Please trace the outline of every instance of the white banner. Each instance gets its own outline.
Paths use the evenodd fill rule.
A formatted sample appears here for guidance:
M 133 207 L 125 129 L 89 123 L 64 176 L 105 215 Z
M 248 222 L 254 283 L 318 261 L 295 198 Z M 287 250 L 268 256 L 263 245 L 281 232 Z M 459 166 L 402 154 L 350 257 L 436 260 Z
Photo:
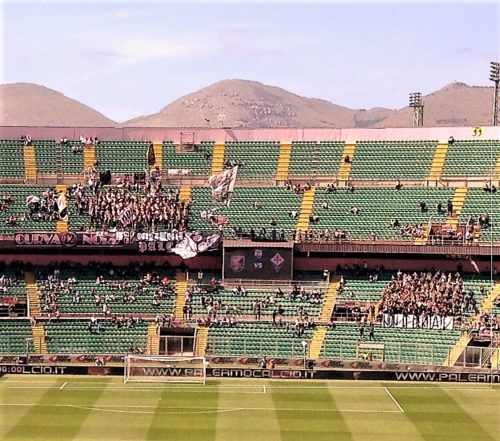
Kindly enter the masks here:
M 454 318 L 450 316 L 440 317 L 442 316 L 428 316 L 424 318 L 413 315 L 393 314 L 395 315 L 383 314 L 382 319 L 382 325 L 385 327 L 391 327 L 417 329 L 453 329 L 454 322 Z

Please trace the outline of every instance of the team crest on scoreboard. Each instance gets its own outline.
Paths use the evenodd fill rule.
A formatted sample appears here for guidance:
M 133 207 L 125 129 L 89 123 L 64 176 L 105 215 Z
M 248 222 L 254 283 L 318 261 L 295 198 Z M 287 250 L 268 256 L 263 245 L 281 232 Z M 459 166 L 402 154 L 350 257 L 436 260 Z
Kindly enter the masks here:
M 274 271 L 277 273 L 281 270 L 285 261 L 285 259 L 278 253 L 276 253 L 270 260 L 273 266 Z
M 242 272 L 245 267 L 245 256 L 243 255 L 232 255 L 230 261 L 230 267 L 233 272 Z

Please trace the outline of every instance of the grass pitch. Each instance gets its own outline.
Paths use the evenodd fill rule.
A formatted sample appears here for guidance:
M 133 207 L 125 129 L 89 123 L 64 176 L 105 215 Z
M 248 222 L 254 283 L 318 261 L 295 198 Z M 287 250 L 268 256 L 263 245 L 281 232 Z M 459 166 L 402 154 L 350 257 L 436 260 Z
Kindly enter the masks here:
M 350 382 L 230 380 L 220 381 L 209 380 L 207 385 L 139 384 L 123 384 L 120 378 L 25 376 L 8 375 L 0 379 L 0 440 L 76 440 L 137 441 L 141 440 L 206 441 L 302 441 L 307 440 L 420 441 L 424 440 L 447 441 L 500 441 L 500 389 L 489 385 L 457 384 Z

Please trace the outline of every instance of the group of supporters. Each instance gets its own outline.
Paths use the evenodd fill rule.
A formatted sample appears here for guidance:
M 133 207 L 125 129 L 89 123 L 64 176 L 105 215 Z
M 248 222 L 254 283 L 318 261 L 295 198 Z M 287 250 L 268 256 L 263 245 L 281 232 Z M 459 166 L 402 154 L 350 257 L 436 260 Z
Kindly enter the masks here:
M 75 186 L 69 189 L 69 196 L 74 202 L 76 208 L 80 214 L 89 214 L 89 227 L 104 230 L 112 229 L 131 230 L 138 232 L 148 232 L 162 230 L 184 232 L 188 230 L 188 219 L 193 200 L 181 201 L 178 189 L 165 189 L 160 181 L 147 180 L 144 185 L 138 187 L 128 183 L 118 186 L 98 186 L 93 191 L 87 187 Z
M 10 213 L 10 209 L 16 201 L 16 197 L 9 193 L 3 194 L 0 203 L 0 214 L 7 214 L 5 221 L 6 225 L 16 226 L 19 222 L 31 221 L 54 222 L 67 215 L 61 211 L 65 208 L 61 206 L 60 194 L 54 186 L 46 189 L 40 194 L 32 194 L 26 197 L 24 213 L 19 217 L 15 214 Z
M 461 318 L 469 311 L 478 312 L 477 302 L 474 296 L 474 292 L 466 288 L 462 277 L 458 272 L 454 274 L 438 271 L 434 272 L 404 273 L 400 271 L 393 275 L 382 291 L 382 295 L 379 305 L 379 311 L 390 316 L 398 314 L 405 316 L 413 316 L 422 320 L 431 316 Z

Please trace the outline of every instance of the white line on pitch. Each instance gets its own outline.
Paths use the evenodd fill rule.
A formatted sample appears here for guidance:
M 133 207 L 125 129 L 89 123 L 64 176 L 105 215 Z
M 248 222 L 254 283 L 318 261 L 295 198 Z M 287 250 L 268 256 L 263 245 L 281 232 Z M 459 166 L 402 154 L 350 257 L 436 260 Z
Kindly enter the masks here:
M 65 390 L 108 390 L 128 392 L 132 391 L 155 391 L 161 389 L 176 391 L 199 393 L 200 392 L 211 392 L 215 390 L 224 393 L 244 393 L 248 394 L 255 393 L 262 393 L 262 386 L 256 386 L 249 385 L 245 386 L 239 385 L 212 385 L 195 387 L 191 386 L 178 386 L 160 385 L 148 387 L 140 386 L 134 386 L 105 383 L 82 382 L 77 384 L 87 384 L 90 386 L 72 386 L 76 383 L 71 382 L 71 386 L 65 388 Z M 345 390 L 366 390 L 387 389 L 383 386 L 336 386 L 332 385 L 314 386 L 285 386 L 269 385 L 266 390 L 301 390 L 322 389 L 327 388 Z M 389 386 L 393 389 L 425 390 L 468 391 L 482 391 L 499 392 L 499 389 L 489 387 L 442 387 L 437 384 L 434 386 Z M 4 382 L 7 389 L 59 389 L 59 386 L 53 386 L 53 383 L 45 383 L 49 386 L 7 386 L 8 382 Z M 95 386 L 98 384 L 102 384 L 107 386 Z M 242 389 L 247 390 L 242 392 Z
M 161 413 L 160 410 L 179 410 L 177 409 L 200 411 L 214 412 L 215 411 L 221 412 L 242 411 L 267 411 L 272 412 L 276 411 L 305 412 L 332 412 L 375 413 L 400 413 L 399 411 L 391 410 L 348 409 L 320 408 L 285 408 L 263 407 L 249 407 L 227 408 L 193 407 L 165 406 L 149 406 L 105 405 L 92 406 L 65 404 L 43 404 L 21 403 L 0 403 L 0 406 L 25 407 L 61 407 L 72 408 L 96 411 L 118 411 L 132 413 Z M 142 411 L 144 410 L 135 411 L 132 409 L 155 409 L 150 412 Z M 129 409 L 128 411 L 120 409 Z
M 384 387 L 384 389 L 389 396 L 399 409 L 402 412 L 400 413 L 405 413 L 404 409 L 402 407 L 392 394 L 387 387 Z
M 59 390 L 63 390 L 65 386 L 66 386 L 68 382 L 64 382 L 64 383 L 59 389 Z

